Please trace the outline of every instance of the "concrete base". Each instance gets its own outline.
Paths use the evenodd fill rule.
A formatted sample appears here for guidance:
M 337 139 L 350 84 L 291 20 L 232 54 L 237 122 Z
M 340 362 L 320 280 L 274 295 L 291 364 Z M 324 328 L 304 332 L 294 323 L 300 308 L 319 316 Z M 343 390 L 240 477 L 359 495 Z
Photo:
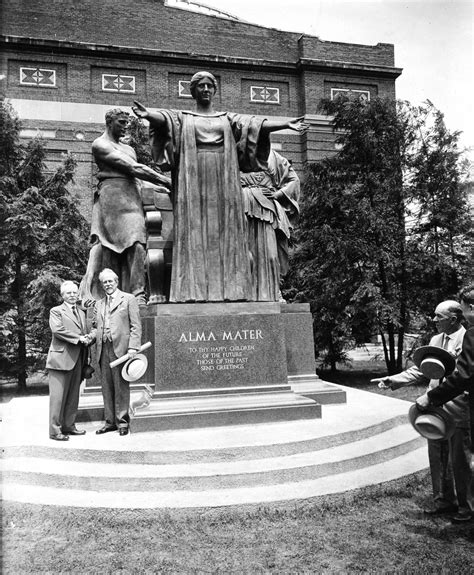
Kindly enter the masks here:
M 322 380 L 318 376 L 314 376 L 310 375 L 290 376 L 288 378 L 288 382 L 293 392 L 313 400 L 323 405 L 347 403 L 347 395 L 344 390 Z
M 104 421 L 104 406 L 102 393 L 100 387 L 88 387 L 86 386 L 81 393 L 79 407 L 76 419 L 77 422 L 97 422 Z M 139 406 L 145 396 L 151 397 L 153 394 L 153 387 L 142 383 L 130 384 L 130 406 Z
M 175 392 L 157 392 L 150 397 L 145 390 L 134 405 L 132 401 L 131 427 L 133 431 L 153 431 L 242 424 L 263 423 L 273 421 L 288 421 L 321 417 L 321 406 L 313 400 L 294 393 L 289 386 L 268 386 L 257 388 L 233 388 L 227 389 Z
M 306 376 L 289 376 L 287 386 L 263 386 L 256 388 L 231 388 L 167 392 L 154 392 L 153 387 L 146 384 L 132 384 L 130 405 L 131 427 L 132 431 L 146 431 L 226 425 L 247 424 L 261 422 L 321 418 L 322 414 L 322 405 L 341 404 L 346 403 L 346 391 L 316 377 Z M 80 400 L 80 404 L 77 418 L 77 422 L 99 422 L 104 420 L 104 411 L 102 395 L 99 388 L 85 388 Z

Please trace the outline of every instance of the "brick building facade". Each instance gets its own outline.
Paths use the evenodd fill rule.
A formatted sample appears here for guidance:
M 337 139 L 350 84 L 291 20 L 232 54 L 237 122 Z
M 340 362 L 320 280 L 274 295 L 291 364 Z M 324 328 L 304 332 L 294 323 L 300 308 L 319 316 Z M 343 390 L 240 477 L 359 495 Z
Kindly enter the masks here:
M 94 167 L 90 151 L 91 143 L 103 130 L 105 110 L 117 106 L 128 109 L 135 99 L 150 107 L 193 109 L 188 87 L 192 74 L 199 69 L 209 70 L 217 77 L 219 86 L 215 108 L 273 118 L 285 118 L 305 115 L 312 127 L 303 138 L 291 131 L 272 134 L 272 141 L 282 154 L 291 159 L 300 175 L 305 162 L 317 160 L 334 152 L 334 139 L 328 118 L 317 113 L 321 98 L 333 97 L 342 91 L 365 97 L 395 97 L 395 80 L 401 72 L 394 64 L 394 48 L 388 44 L 369 46 L 323 41 L 316 37 L 258 26 L 211 11 L 204 13 L 182 9 L 179 0 L 29 0 L 1 0 L 2 96 L 7 97 L 18 112 L 24 129 L 21 136 L 28 138 L 40 131 L 46 140 L 49 163 L 60 162 L 62 152 L 72 151 L 79 161 L 74 192 L 80 197 L 83 211 L 90 215 Z

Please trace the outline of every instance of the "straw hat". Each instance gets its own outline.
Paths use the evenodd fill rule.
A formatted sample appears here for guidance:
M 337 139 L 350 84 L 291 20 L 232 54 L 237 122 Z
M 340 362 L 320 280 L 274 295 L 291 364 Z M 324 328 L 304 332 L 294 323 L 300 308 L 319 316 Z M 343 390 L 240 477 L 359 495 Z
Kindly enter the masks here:
M 416 348 L 413 356 L 413 360 L 415 364 L 425 376 L 431 379 L 440 379 L 448 375 L 454 370 L 456 361 L 454 356 L 446 350 L 440 347 L 429 345 Z
M 123 366 L 122 371 L 122 377 L 127 381 L 132 382 L 136 381 L 142 377 L 146 371 L 148 365 L 148 361 L 146 356 L 142 354 L 137 354 L 132 358 L 128 359 Z
M 409 408 L 408 416 L 410 423 L 417 432 L 424 437 L 432 440 L 447 439 L 452 436 L 455 430 L 455 423 L 451 415 L 441 408 L 431 406 L 421 410 L 416 403 Z

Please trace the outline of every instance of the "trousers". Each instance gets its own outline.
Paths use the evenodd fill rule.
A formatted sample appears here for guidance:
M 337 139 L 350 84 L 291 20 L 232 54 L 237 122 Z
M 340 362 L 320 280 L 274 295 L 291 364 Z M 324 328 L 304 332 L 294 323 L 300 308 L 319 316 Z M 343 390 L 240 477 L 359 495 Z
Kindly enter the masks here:
M 470 430 L 466 427 L 456 427 L 453 436 L 446 440 L 428 440 L 428 453 L 435 505 L 441 507 L 449 505 L 457 505 L 460 511 L 471 511 L 473 506 L 472 493 L 471 449 Z
M 114 352 L 112 342 L 107 340 L 103 343 L 100 361 L 102 391 L 104 403 L 104 408 L 105 424 L 107 428 L 115 425 L 118 427 L 128 427 L 130 420 L 129 414 L 130 392 L 129 382 L 125 381 L 121 374 L 122 366 L 111 368 L 109 364 L 117 358 Z

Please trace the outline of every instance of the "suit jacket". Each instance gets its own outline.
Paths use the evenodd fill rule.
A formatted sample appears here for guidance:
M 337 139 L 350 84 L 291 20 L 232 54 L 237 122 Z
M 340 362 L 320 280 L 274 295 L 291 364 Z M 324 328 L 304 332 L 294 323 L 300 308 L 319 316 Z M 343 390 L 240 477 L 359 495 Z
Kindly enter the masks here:
M 390 377 L 391 382 L 390 386 L 392 390 L 414 383 L 428 383 L 428 391 L 435 389 L 440 385 L 440 380 L 429 380 L 421 371 L 418 367 L 413 366 L 403 372 Z M 457 425 L 461 427 L 465 427 L 469 425 L 470 416 L 469 415 L 469 404 L 467 396 L 462 394 L 444 405 L 445 410 L 453 417 Z M 450 336 L 448 351 L 454 355 L 459 359 L 462 349 L 463 342 L 466 330 L 462 327 Z M 430 343 L 433 346 L 442 347 L 443 341 L 443 334 L 437 334 L 431 338 Z
M 116 290 L 110 312 L 110 327 L 114 352 L 118 358 L 126 354 L 129 348 L 134 349 L 139 349 L 141 345 L 141 322 L 138 304 L 136 298 L 131 294 Z M 104 323 L 106 301 L 106 297 L 97 302 L 94 316 L 93 325 L 96 329 L 97 349 L 97 357 L 100 362 L 103 341 Z
M 463 342 L 462 351 L 458 358 L 455 371 L 436 388 L 428 392 L 428 396 L 432 405 L 439 406 L 459 395 L 465 391 L 469 391 L 470 400 L 474 405 L 474 326 L 471 326 L 466 332 Z
M 67 371 L 72 370 L 78 360 L 81 348 L 79 341 L 80 336 L 86 334 L 86 316 L 83 310 L 77 307 L 78 312 L 82 322 L 82 326 L 67 304 L 65 303 L 55 307 L 50 310 L 49 324 L 52 332 L 52 338 L 46 362 L 46 368 Z

